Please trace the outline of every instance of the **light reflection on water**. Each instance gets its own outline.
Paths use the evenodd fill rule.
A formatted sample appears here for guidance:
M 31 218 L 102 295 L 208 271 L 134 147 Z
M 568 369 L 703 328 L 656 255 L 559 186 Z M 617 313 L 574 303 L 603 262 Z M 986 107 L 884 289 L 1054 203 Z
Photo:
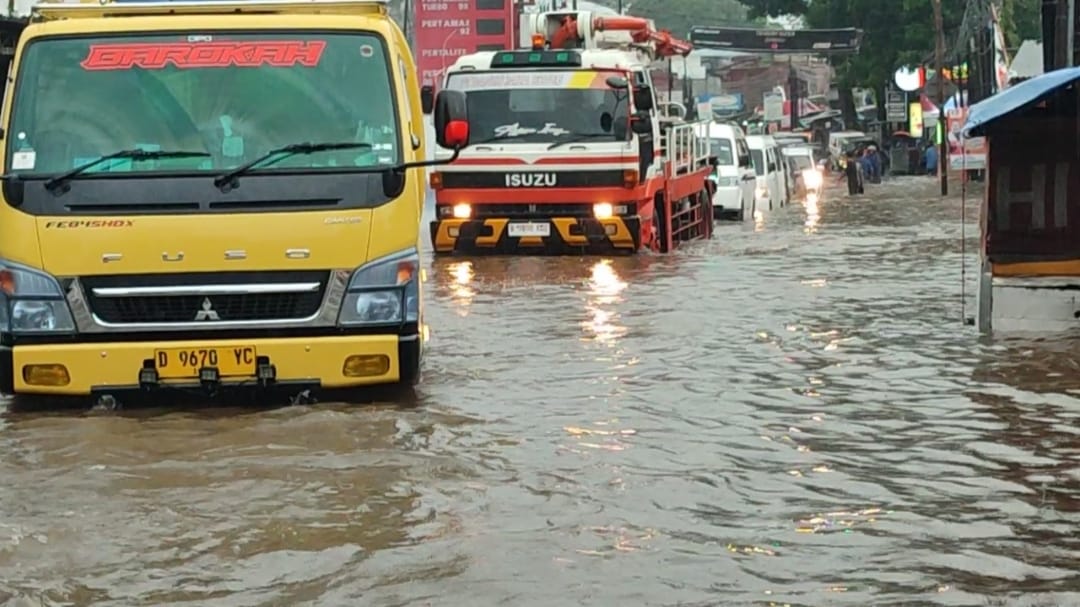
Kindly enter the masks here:
M 15 596 L 26 604 L 118 606 L 199 605 L 720 605 L 878 606 L 1079 605 L 1080 475 L 1076 474 L 1080 403 L 1079 342 L 985 343 L 959 322 L 959 204 L 937 199 L 933 180 L 911 179 L 869 188 L 867 196 L 849 198 L 838 192 L 755 217 L 754 225 L 719 224 L 714 239 L 670 254 L 620 258 L 442 258 L 430 261 L 425 317 L 435 330 L 415 408 L 323 405 L 272 410 L 71 415 L 7 415 L 0 419 L 0 471 L 5 481 L 0 525 L 0 604 Z

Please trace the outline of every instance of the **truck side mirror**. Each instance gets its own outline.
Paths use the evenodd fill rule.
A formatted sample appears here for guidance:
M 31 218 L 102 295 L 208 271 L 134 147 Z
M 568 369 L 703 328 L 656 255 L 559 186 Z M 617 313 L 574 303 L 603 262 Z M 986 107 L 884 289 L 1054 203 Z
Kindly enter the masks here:
M 629 88 L 629 84 L 626 78 L 619 76 L 611 76 L 606 79 L 606 84 L 611 88 L 615 90 L 625 90 Z
M 654 106 L 651 87 L 645 86 L 638 86 L 633 92 L 634 105 L 637 110 L 644 111 L 650 111 L 654 109 Z
M 434 87 L 430 85 L 424 85 L 420 90 L 421 105 L 423 114 L 430 115 L 433 111 L 435 95 L 434 94 Z
M 438 93 L 434 100 L 434 125 L 438 145 L 448 149 L 459 150 L 468 146 L 470 138 L 467 108 L 467 101 L 465 93 L 455 90 L 443 90 Z

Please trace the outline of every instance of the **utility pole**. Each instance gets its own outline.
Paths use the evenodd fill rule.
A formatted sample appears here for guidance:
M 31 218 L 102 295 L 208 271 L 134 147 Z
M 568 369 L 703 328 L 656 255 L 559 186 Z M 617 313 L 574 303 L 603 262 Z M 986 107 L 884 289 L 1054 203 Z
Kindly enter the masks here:
M 941 0 L 932 0 L 936 35 L 935 51 L 937 72 L 938 98 L 938 128 L 941 134 L 941 143 L 939 147 L 939 176 L 942 196 L 948 196 L 948 169 L 949 165 L 948 156 L 949 147 L 948 142 L 948 132 L 944 106 L 945 102 L 945 40 Z

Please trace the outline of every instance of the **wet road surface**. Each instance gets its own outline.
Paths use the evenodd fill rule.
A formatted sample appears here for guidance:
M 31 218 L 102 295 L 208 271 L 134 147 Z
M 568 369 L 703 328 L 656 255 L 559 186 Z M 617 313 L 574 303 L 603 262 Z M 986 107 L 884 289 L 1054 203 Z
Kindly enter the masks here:
M 6 414 L 0 420 L 0 605 L 443 606 L 698 605 L 1080 605 L 1080 351 L 1072 341 L 982 343 L 961 321 L 960 203 L 936 199 L 932 180 L 910 178 L 876 186 L 861 200 L 834 195 L 810 209 L 796 204 L 755 222 L 718 227 L 716 240 L 664 257 L 431 260 L 427 307 L 432 334 L 425 374 L 414 407 L 318 405 L 264 410 L 155 410 L 102 414 Z M 968 240 L 978 240 L 971 212 Z

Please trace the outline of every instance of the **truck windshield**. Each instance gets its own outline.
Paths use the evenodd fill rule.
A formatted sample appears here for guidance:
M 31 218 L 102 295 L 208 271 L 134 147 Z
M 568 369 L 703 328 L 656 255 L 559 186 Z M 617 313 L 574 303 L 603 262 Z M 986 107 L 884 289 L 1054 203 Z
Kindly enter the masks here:
M 555 141 L 570 135 L 603 135 L 612 133 L 612 124 L 602 116 L 625 118 L 630 114 L 627 102 L 605 83 L 611 72 L 576 70 L 527 72 L 515 71 L 458 73 L 450 74 L 446 88 L 464 91 L 467 95 L 470 127 L 473 141 L 491 141 L 506 138 L 518 143 Z
M 115 36 L 86 38 L 47 38 L 31 42 L 23 51 L 9 127 L 6 160 L 8 173 L 57 174 L 123 149 L 204 151 L 208 156 L 132 159 L 119 158 L 96 167 L 86 173 L 177 172 L 222 172 L 281 146 L 308 141 L 353 141 L 371 144 L 371 148 L 330 150 L 286 158 L 268 170 L 343 169 L 398 164 L 401 154 L 389 65 L 382 38 L 364 33 L 321 34 L 287 32 L 215 33 L 194 35 Z

